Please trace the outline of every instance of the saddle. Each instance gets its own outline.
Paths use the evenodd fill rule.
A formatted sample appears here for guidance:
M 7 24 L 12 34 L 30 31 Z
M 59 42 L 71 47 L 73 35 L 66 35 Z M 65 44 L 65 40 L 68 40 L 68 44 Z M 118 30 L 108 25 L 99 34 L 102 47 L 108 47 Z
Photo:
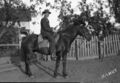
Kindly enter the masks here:
M 45 48 L 45 47 L 49 48 L 50 46 L 50 41 L 49 43 L 48 39 L 43 39 L 43 38 L 41 34 L 38 36 L 38 42 L 39 48 Z M 58 33 L 57 35 L 54 35 L 55 41 L 55 43 L 58 41 L 59 37 Z

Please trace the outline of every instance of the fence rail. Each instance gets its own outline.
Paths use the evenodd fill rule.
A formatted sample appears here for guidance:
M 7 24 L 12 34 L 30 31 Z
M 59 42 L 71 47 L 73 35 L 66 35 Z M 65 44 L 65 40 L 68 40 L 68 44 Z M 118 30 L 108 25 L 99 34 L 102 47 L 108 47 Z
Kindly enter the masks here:
M 98 40 L 96 36 L 93 36 L 91 41 L 82 40 L 82 37 L 77 37 L 73 43 L 72 42 L 71 48 L 68 54 L 68 59 L 77 60 L 81 60 L 88 59 L 97 58 L 99 54 L 98 49 Z M 103 43 L 102 41 L 103 45 L 99 47 L 101 48 L 102 52 L 103 50 L 103 55 L 106 56 L 117 55 L 119 53 L 120 47 L 120 35 L 116 34 L 112 35 L 110 35 L 104 39 Z
M 0 47 L 7 46 L 19 46 L 19 44 L 0 44 Z
M 78 36 L 72 44 L 70 50 L 68 54 L 68 59 L 75 60 L 79 60 L 90 59 L 97 58 L 99 56 L 98 45 L 98 40 L 96 36 L 92 37 L 92 40 L 90 41 L 83 40 L 83 38 L 79 36 Z M 119 53 L 120 49 L 120 35 L 116 34 L 114 35 L 110 35 L 104 39 L 103 43 L 102 41 L 103 45 L 99 48 L 101 48 L 102 51 L 103 49 L 103 54 L 104 56 L 108 56 L 117 55 Z M 19 44 L 0 44 L 0 47 L 15 46 L 16 46 L 20 48 L 20 41 Z

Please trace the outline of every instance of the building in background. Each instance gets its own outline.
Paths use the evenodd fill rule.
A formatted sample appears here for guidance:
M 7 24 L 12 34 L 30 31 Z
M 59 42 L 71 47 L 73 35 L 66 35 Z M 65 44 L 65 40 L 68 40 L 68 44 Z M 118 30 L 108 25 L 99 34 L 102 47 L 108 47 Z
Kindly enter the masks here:
M 0 22 L 4 23 L 3 24 L 3 25 L 9 26 L 13 23 L 14 26 L 19 28 L 24 27 L 27 29 L 31 29 L 30 28 L 31 14 L 29 10 L 20 8 L 10 8 L 6 10 L 5 8 L 0 8 Z M 7 20 L 8 21 L 7 25 L 6 24 Z

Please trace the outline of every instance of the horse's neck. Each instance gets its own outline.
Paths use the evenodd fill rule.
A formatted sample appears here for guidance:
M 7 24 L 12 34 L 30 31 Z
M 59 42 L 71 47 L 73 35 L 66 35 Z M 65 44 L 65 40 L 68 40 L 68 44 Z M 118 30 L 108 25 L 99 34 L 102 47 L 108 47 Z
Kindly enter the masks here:
M 62 35 L 69 43 L 70 44 L 74 41 L 77 35 L 77 29 L 76 31 L 75 27 L 70 27 L 72 28 L 67 28 L 66 30 L 62 32 Z
M 70 36 L 72 37 L 70 43 L 70 44 L 74 41 L 77 36 L 78 35 L 76 30 L 73 30 L 73 32 L 74 34 Z

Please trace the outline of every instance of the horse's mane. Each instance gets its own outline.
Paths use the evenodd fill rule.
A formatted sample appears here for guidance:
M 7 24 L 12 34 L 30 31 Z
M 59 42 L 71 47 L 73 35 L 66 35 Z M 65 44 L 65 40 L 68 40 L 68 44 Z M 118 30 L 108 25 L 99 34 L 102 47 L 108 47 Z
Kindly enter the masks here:
M 80 21 L 79 23 L 77 20 L 73 20 L 75 21 L 69 23 L 69 24 L 64 25 L 64 27 L 59 31 L 60 33 L 64 32 L 75 29 L 75 27 L 82 25 L 84 25 L 84 23 Z
M 74 25 L 72 24 L 68 24 L 70 25 L 64 26 L 65 27 L 61 29 L 57 32 L 59 33 L 63 33 L 69 30 L 73 30 L 72 29 Z
M 61 28 L 60 32 L 64 32 L 73 28 L 77 26 L 82 25 L 84 26 L 85 24 L 84 20 L 78 15 L 67 15 L 69 16 L 65 16 L 64 15 L 63 20 L 61 24 L 61 25 L 60 29 Z

